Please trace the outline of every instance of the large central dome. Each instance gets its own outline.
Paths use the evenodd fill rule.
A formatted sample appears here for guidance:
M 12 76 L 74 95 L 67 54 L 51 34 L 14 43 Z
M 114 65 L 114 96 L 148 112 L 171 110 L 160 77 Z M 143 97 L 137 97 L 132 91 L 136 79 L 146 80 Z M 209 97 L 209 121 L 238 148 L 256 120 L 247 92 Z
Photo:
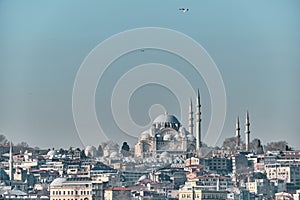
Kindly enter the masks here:
M 153 124 L 160 123 L 169 123 L 180 124 L 179 120 L 173 115 L 170 115 L 166 113 L 164 114 L 159 115 L 156 119 L 155 117 L 155 121 L 154 119 Z

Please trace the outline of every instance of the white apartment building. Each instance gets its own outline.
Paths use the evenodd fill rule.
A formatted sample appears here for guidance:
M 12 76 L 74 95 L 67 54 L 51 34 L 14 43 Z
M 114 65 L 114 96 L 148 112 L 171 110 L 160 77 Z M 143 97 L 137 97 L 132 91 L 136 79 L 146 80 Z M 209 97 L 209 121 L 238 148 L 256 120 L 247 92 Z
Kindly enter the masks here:
M 208 175 L 200 176 L 192 180 L 190 180 L 186 182 L 185 183 L 186 186 L 193 186 L 199 188 L 203 190 L 224 191 L 228 189 L 233 187 L 233 183 L 230 176 L 222 176 L 215 174 L 212 174 Z
M 57 178 L 51 183 L 49 187 L 50 195 L 50 200 L 86 200 L 99 199 L 103 199 L 104 195 L 103 192 L 103 188 L 106 187 L 106 183 L 101 182 L 97 181 L 93 181 L 89 178 Z
M 266 174 L 268 179 L 272 180 L 273 179 L 279 179 L 283 180 L 287 183 L 291 183 L 295 185 L 296 186 L 300 187 L 300 165 L 296 164 L 286 163 L 276 163 L 274 164 L 269 164 L 265 166 Z
M 266 179 L 256 179 L 252 182 L 250 182 L 246 183 L 246 188 L 249 192 L 254 193 L 260 195 L 272 197 L 275 193 L 275 188 L 274 183 L 270 183 L 270 181 Z
M 63 162 L 59 161 L 47 161 L 49 162 L 45 162 L 47 163 L 40 166 L 40 170 L 53 171 L 51 170 L 55 171 L 58 171 L 61 176 L 63 174 L 64 166 Z
M 227 191 L 217 191 L 207 190 L 203 190 L 197 187 L 189 187 L 185 186 L 179 190 L 179 200 L 218 200 L 226 200 L 227 198 Z

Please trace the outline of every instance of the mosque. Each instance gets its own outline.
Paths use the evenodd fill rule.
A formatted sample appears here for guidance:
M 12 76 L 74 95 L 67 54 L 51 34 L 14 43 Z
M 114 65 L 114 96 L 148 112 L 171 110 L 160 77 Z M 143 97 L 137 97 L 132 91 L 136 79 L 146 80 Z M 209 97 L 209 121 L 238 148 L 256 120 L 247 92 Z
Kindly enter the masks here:
M 200 95 L 198 90 L 196 101 L 195 124 L 195 135 L 193 131 L 194 129 L 194 125 L 193 110 L 192 101 L 190 102 L 189 109 L 188 130 L 186 130 L 175 116 L 167 113 L 158 116 L 153 122 L 152 126 L 147 130 L 141 133 L 135 146 L 135 157 L 144 158 L 153 158 L 158 159 L 180 157 L 191 153 L 196 156 L 200 157 L 204 155 L 205 149 L 201 148 L 202 144 L 201 139 L 201 112 Z M 236 125 L 236 133 L 235 137 L 236 143 L 236 149 L 242 150 L 248 152 L 250 151 L 250 125 L 249 114 L 247 110 L 246 114 L 245 133 L 245 149 L 242 149 L 240 131 L 239 118 L 237 118 Z
M 196 110 L 195 117 L 196 115 L 195 137 L 193 132 L 194 126 L 193 110 L 192 101 L 190 102 L 189 109 L 189 117 L 188 130 L 185 129 L 177 118 L 173 115 L 166 113 L 159 115 L 153 122 L 152 126 L 147 130 L 141 133 L 135 146 L 135 157 L 146 158 L 156 158 L 161 159 L 169 157 L 175 157 L 185 155 L 189 153 L 193 153 L 200 156 L 201 140 L 201 114 L 200 107 L 201 109 L 199 90 L 198 91 L 196 101 Z

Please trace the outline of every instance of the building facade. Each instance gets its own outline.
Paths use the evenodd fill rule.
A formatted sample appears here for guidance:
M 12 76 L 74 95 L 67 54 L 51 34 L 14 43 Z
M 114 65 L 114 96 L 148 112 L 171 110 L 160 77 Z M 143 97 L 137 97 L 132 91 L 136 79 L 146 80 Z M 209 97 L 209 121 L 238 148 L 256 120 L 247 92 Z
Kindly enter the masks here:
M 284 163 L 276 163 L 274 164 L 269 164 L 265 166 L 266 174 L 268 179 L 272 180 L 273 179 L 278 179 L 283 180 L 287 183 L 293 184 L 294 186 L 299 187 L 300 187 L 300 165 L 296 164 Z
M 196 187 L 183 187 L 183 188 L 179 190 L 179 200 L 218 200 L 226 200 L 227 198 L 227 192 L 225 191 L 216 191 L 202 190 Z
M 104 198 L 104 194 L 103 192 L 105 187 L 107 186 L 106 183 L 98 181 L 93 181 L 89 178 L 57 178 L 51 183 L 49 187 L 50 195 L 50 200 L 83 200 L 87 200 L 98 199 L 100 200 Z

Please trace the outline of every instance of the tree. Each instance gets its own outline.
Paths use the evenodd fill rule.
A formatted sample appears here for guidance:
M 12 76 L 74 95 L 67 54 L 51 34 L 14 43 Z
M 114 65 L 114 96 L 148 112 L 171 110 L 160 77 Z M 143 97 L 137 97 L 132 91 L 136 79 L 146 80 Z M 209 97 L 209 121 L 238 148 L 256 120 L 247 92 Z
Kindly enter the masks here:
M 250 150 L 251 150 L 257 154 L 262 154 L 264 153 L 263 149 L 263 145 L 262 147 L 260 139 L 255 138 L 255 139 L 252 140 L 250 144 Z
M 286 151 L 293 151 L 294 148 L 287 145 L 286 146 Z
M 101 145 L 99 145 L 97 151 L 98 149 L 98 156 L 101 157 L 103 156 L 103 149 Z
M 65 154 L 65 150 L 62 148 L 59 149 L 59 154 L 61 154 L 61 155 Z
M 267 179 L 267 175 L 263 173 L 259 172 L 254 172 L 253 177 L 255 179 Z
M 29 145 L 25 142 L 21 142 L 16 145 L 19 149 L 20 147 L 20 151 L 25 152 L 29 147 Z
M 80 159 L 86 159 L 87 157 L 85 154 L 84 150 L 83 150 L 81 151 L 80 152 Z
M 125 151 L 129 151 L 130 149 L 129 144 L 128 146 L 127 142 L 123 142 L 122 148 L 121 149 Z
M 130 149 L 130 148 L 128 144 L 126 143 L 128 142 L 123 142 L 123 144 L 121 148 L 121 152 L 124 157 L 126 157 L 130 156 L 130 151 L 129 153 Z
M 21 142 L 19 143 L 15 146 L 26 148 L 30 147 L 29 146 L 26 142 Z
M 0 135 L 0 144 L 7 144 L 8 142 L 8 140 L 7 140 L 5 135 L 1 134 Z
M 101 144 L 102 148 L 103 149 L 107 148 L 111 150 L 118 151 L 119 149 L 119 145 L 116 143 L 110 140 L 106 142 L 102 142 Z
M 277 141 L 279 142 L 274 142 L 266 143 L 268 144 L 264 146 L 265 150 L 268 151 L 285 151 L 293 148 L 289 147 L 287 142 L 285 141 Z
M 234 150 L 236 146 L 236 142 L 235 137 L 229 137 L 231 138 L 226 138 L 223 143 L 222 147 L 224 147 L 226 149 Z
M 77 147 L 76 150 L 77 151 L 79 151 L 80 153 L 81 149 Z

